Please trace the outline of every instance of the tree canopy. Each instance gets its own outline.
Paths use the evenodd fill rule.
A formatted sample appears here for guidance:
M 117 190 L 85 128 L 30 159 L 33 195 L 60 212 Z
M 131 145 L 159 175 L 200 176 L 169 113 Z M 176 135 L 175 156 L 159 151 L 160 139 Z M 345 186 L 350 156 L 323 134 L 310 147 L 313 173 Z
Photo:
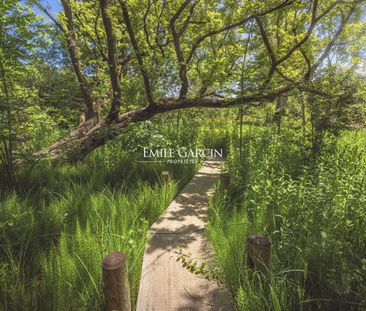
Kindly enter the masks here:
M 111 138 L 131 121 L 146 120 L 159 113 L 183 108 L 200 107 L 220 108 L 238 105 L 259 105 L 283 95 L 298 91 L 330 98 L 336 96 L 322 81 L 331 68 L 362 76 L 361 68 L 365 44 L 365 23 L 362 19 L 363 0 L 347 1 L 322 0 L 302 1 L 289 0 L 259 1 L 186 0 L 182 1 L 152 0 L 141 1 L 129 0 L 117 0 L 83 1 L 61 0 L 63 11 L 54 17 L 41 0 L 30 0 L 29 4 L 38 7 L 49 17 L 56 31 L 61 50 L 67 50 L 76 79 L 79 84 L 86 122 L 50 148 L 51 155 L 56 158 L 65 153 L 66 149 L 78 150 L 78 157 L 82 157 L 95 148 Z M 28 33 L 35 29 L 32 20 L 26 24 Z M 31 38 L 24 37 L 27 44 L 31 44 Z

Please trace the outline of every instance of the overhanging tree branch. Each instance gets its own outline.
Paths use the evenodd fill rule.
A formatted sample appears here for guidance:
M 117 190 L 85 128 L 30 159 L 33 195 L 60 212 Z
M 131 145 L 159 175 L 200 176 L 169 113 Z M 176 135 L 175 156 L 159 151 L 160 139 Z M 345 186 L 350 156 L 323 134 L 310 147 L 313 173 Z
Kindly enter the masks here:
M 144 87 L 148 105 L 119 115 L 117 110 L 113 116 L 113 127 L 109 122 L 111 118 L 104 118 L 95 126 L 84 131 L 79 130 L 72 135 L 69 141 L 64 141 L 65 145 L 75 140 L 80 143 L 82 156 L 116 135 L 118 129 L 123 128 L 131 122 L 143 121 L 151 118 L 157 114 L 181 109 L 201 107 L 222 108 L 240 105 L 251 105 L 256 106 L 265 101 L 271 101 L 279 96 L 296 89 L 318 95 L 329 96 L 306 81 L 311 65 L 310 59 L 303 46 L 317 27 L 319 23 L 333 8 L 337 7 L 339 1 L 328 3 L 328 7 L 318 5 L 319 0 L 313 0 L 310 8 L 305 4 L 300 6 L 301 12 L 306 12 L 312 16 L 306 18 L 297 29 L 304 29 L 300 39 L 294 32 L 295 41 L 287 46 L 287 50 L 283 51 L 285 45 L 281 44 L 281 49 L 276 49 L 271 45 L 271 34 L 266 32 L 266 26 L 269 20 L 276 17 L 276 11 L 281 9 L 281 16 L 287 17 L 286 7 L 296 2 L 288 0 L 279 2 L 267 9 L 260 12 L 255 12 L 239 21 L 208 32 L 193 39 L 193 43 L 186 53 L 187 42 L 182 39 L 191 38 L 194 32 L 184 35 L 190 30 L 191 21 L 194 15 L 197 2 L 192 0 L 181 0 L 177 10 L 171 18 L 162 13 L 165 9 L 166 1 L 149 0 L 147 11 L 142 12 L 141 16 L 144 27 L 142 34 L 155 58 L 154 41 L 160 47 L 173 41 L 174 49 L 172 63 L 178 62 L 179 76 L 181 83 L 181 89 L 177 98 L 154 98 L 147 70 L 144 66 L 145 57 L 151 53 L 141 52 L 142 47 L 138 43 L 137 32 L 130 18 L 129 8 L 124 0 L 119 0 L 122 10 L 130 45 L 129 52 L 134 54 L 137 58 L 139 69 L 144 80 Z M 250 80 L 250 87 L 242 92 L 240 96 L 225 98 L 217 96 L 214 88 L 211 96 L 206 94 L 207 86 L 203 85 L 201 94 L 187 96 L 189 85 L 188 75 L 189 65 L 193 57 L 199 59 L 203 56 L 199 52 L 200 44 L 208 38 L 212 40 L 226 40 L 214 36 L 225 32 L 230 37 L 229 46 L 236 46 L 238 32 L 231 31 L 249 21 L 257 22 L 266 53 L 270 60 L 271 69 L 269 75 L 259 76 Z M 122 68 L 116 55 L 116 39 L 113 31 L 111 17 L 107 14 L 112 14 L 108 7 L 112 3 L 107 0 L 99 0 L 108 44 L 108 58 L 112 88 L 116 90 L 112 85 L 118 80 L 112 80 L 117 68 Z M 303 73 L 293 78 L 290 72 L 285 70 L 286 62 L 298 49 L 306 61 L 308 69 L 303 78 Z M 272 75 L 276 72 L 283 77 L 285 85 L 280 87 L 267 83 L 266 88 L 253 91 L 253 86 L 261 85 L 265 79 L 270 82 Z M 336 35 L 321 51 L 318 61 L 322 62 L 323 54 L 329 54 L 343 28 L 337 31 Z M 209 45 L 204 46 L 206 53 L 216 58 L 216 41 L 211 43 L 212 52 Z M 257 57 L 262 57 L 262 53 L 257 54 L 255 49 L 249 70 L 255 70 L 258 63 Z M 158 24 L 155 38 L 152 29 L 148 28 L 147 21 L 153 20 Z M 218 65 L 225 65 L 225 76 L 230 66 L 234 66 L 237 59 L 232 62 L 225 60 Z M 155 94 L 171 94 L 173 89 L 168 87 L 159 89 Z M 57 156 L 62 149 L 55 145 L 51 152 Z M 212 66 L 207 79 L 210 80 L 216 66 Z M 171 74 L 171 62 L 163 68 Z M 163 25 L 168 25 L 170 30 L 167 36 Z M 157 19 L 150 19 L 148 14 L 155 14 Z M 225 90 L 225 85 L 217 84 L 220 90 Z M 162 63 L 164 67 L 170 59 L 165 58 Z M 342 24 L 349 22 L 349 18 L 343 18 Z M 315 70 L 320 65 L 315 64 L 311 69 Z M 162 40 L 161 34 L 165 39 L 168 35 L 170 40 Z M 273 12 L 267 21 L 265 16 Z M 200 76 L 199 63 L 196 68 Z M 226 79 L 220 77 L 218 83 Z M 277 16 L 278 26 L 281 17 Z M 236 83 L 230 79 L 228 83 Z M 332 28 L 338 28 L 332 23 Z M 169 52 L 166 57 L 172 57 Z M 297 68 L 297 61 L 293 66 Z M 294 5 L 294 10 L 299 7 Z M 173 75 L 171 80 L 176 79 Z M 157 10 L 153 8 L 156 4 Z M 300 69 L 305 65 L 301 64 Z

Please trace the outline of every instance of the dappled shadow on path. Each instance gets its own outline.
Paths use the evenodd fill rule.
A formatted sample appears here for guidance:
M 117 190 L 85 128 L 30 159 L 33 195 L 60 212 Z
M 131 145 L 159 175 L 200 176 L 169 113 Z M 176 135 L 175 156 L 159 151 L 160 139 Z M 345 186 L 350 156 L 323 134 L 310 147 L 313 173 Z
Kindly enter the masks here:
M 220 162 L 205 163 L 204 168 L 198 172 L 192 180 L 188 183 L 163 214 L 151 227 L 151 233 L 162 233 L 166 234 L 171 233 L 191 233 L 203 229 L 208 220 L 207 218 L 208 198 L 212 193 L 213 185 L 218 176 Z
M 169 230 L 161 230 L 165 232 L 154 233 L 150 239 L 145 251 L 145 253 L 150 254 L 154 252 L 158 252 L 160 250 L 166 251 L 170 251 L 175 249 L 187 247 L 188 244 L 195 242 L 198 238 L 202 238 L 203 230 L 194 225 L 188 225 L 183 228 L 185 231 L 193 233 L 169 233 Z
M 202 276 L 193 274 L 183 266 L 178 257 L 182 254 L 188 255 L 189 259 L 199 262 L 209 262 L 212 255 L 209 249 L 207 240 L 205 236 L 205 226 L 208 220 L 207 213 L 209 196 L 213 193 L 213 185 L 219 174 L 221 162 L 205 162 L 204 166 L 184 188 L 158 220 L 150 228 L 151 237 L 146 247 L 144 259 L 137 307 L 138 311 L 156 310 L 163 311 L 204 311 L 208 310 L 223 311 L 233 311 L 233 300 L 225 289 L 220 288 L 215 282 L 206 280 Z

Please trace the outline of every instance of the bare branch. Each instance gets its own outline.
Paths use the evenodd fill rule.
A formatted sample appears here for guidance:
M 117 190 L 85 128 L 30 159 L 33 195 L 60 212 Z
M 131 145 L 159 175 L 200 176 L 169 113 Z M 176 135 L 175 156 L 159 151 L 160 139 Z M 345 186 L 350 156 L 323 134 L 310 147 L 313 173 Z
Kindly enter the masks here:
M 281 77 L 288 81 L 293 81 L 289 77 L 285 76 L 278 68 L 279 65 L 284 62 L 292 56 L 295 51 L 300 50 L 309 67 L 308 59 L 304 56 L 304 52 L 301 47 L 310 37 L 316 26 L 318 22 L 328 14 L 340 1 L 336 1 L 329 5 L 322 13 L 318 15 L 318 0 L 314 0 L 312 7 L 311 21 L 307 31 L 303 38 L 299 41 L 296 41 L 296 43 L 284 56 L 277 60 L 276 57 L 271 46 L 263 26 L 258 17 L 255 17 L 260 30 L 261 35 L 271 60 L 271 66 L 267 78 L 264 83 L 264 87 L 268 86 L 269 83 L 272 78 L 274 73 L 278 72 Z M 310 73 L 309 68 L 305 78 L 309 79 Z
M 108 55 L 108 66 L 111 83 L 113 92 L 112 97 L 112 102 L 108 116 L 108 120 L 113 120 L 117 119 L 121 103 L 121 85 L 119 75 L 117 59 L 116 54 L 116 36 L 113 29 L 112 22 L 110 15 L 108 11 L 108 5 L 107 0 L 99 0 L 102 15 L 103 23 L 107 39 Z
M 305 81 L 309 81 L 310 80 L 311 72 L 311 63 L 310 59 L 303 48 L 304 47 L 299 47 L 299 50 L 305 61 L 307 65 L 307 70 L 304 76 Z M 295 42 L 297 43 L 296 36 L 297 36 L 296 29 L 293 29 L 293 33 L 295 38 Z
M 326 8 L 321 14 L 317 16 L 318 4 L 318 0 L 314 0 L 310 25 L 306 33 L 303 38 L 299 41 L 281 58 L 277 61 L 277 66 L 285 61 L 309 39 L 317 23 L 331 11 L 338 3 L 338 1 L 333 2 L 333 3 Z
M 269 40 L 267 34 L 261 21 L 259 17 L 255 16 L 255 20 L 259 28 L 262 39 L 265 46 L 269 55 L 271 62 L 273 66 L 277 63 L 276 58 Z
M 108 61 L 108 59 L 103 49 L 103 47 L 101 43 L 101 39 L 99 35 L 98 26 L 98 22 L 100 14 L 100 10 L 98 10 L 97 13 L 96 18 L 94 22 L 94 31 L 96 36 L 97 42 L 95 42 L 96 47 L 97 46 L 100 53 L 104 61 Z
M 157 15 L 158 22 L 156 26 L 155 35 L 155 43 L 156 45 L 159 49 L 163 57 L 165 57 L 164 49 L 163 48 L 168 45 L 171 41 L 170 42 L 167 38 L 166 41 L 164 43 L 160 43 L 158 40 L 159 32 L 162 30 L 160 29 L 161 25 L 160 20 L 163 14 L 167 4 L 167 1 L 163 1 L 162 6 L 162 7 L 158 16 Z
M 316 69 L 324 60 L 328 55 L 335 44 L 337 40 L 343 31 L 344 27 L 348 22 L 355 11 L 356 7 L 354 5 L 349 11 L 346 17 L 342 20 L 341 24 L 333 37 L 326 47 L 324 51 L 315 64 L 312 69 L 312 71 L 316 70 Z
M 179 37 L 181 37 L 187 29 L 193 16 L 194 10 L 199 1 L 200 0 L 197 0 L 197 1 L 193 3 L 190 9 L 189 14 L 188 16 L 184 22 L 182 27 L 181 28 L 178 32 Z
M 210 37 L 221 33 L 235 28 L 245 24 L 256 16 L 258 17 L 263 16 L 283 8 L 294 3 L 296 1 L 292 0 L 286 0 L 280 4 L 276 6 L 258 13 L 249 16 L 237 22 L 209 32 L 197 38 L 193 43 L 191 49 L 187 58 L 187 62 L 188 64 L 191 60 L 193 56 L 195 51 L 202 42 L 206 39 Z
M 96 115 L 94 109 L 93 99 L 92 98 L 90 89 L 86 78 L 81 68 L 79 56 L 76 44 L 76 40 L 75 35 L 73 18 L 72 11 L 69 0 L 61 0 L 64 10 L 67 22 L 67 31 L 64 32 L 66 37 L 69 51 L 72 62 L 73 68 L 78 80 L 83 98 L 87 109 L 86 114 L 86 118 L 92 118 Z
M 146 40 L 146 41 L 148 45 L 152 50 L 153 46 L 151 45 L 150 38 L 147 26 L 147 19 L 151 9 L 151 7 L 155 2 L 155 0 L 152 3 L 151 0 L 148 0 L 148 3 L 146 11 L 143 18 L 143 28 Z
M 124 19 L 126 26 L 127 31 L 129 35 L 131 42 L 132 45 L 135 52 L 141 74 L 143 78 L 147 101 L 150 107 L 154 107 L 155 103 L 153 99 L 152 90 L 150 84 L 150 80 L 147 71 L 145 70 L 142 55 L 140 52 L 138 44 L 131 23 L 127 6 L 124 0 L 120 0 L 120 2 L 122 9 Z
M 42 12 L 46 14 L 59 29 L 60 30 L 64 33 L 66 32 L 64 28 L 60 22 L 55 18 L 52 15 L 42 4 L 37 1 L 35 4 Z
M 85 37 L 86 37 L 94 44 L 95 48 L 99 53 L 103 60 L 104 61 L 108 62 L 108 59 L 105 54 L 100 44 L 100 41 L 98 42 L 94 39 L 92 34 L 84 29 L 83 34 L 87 35 L 85 36 L 81 36 L 85 43 L 85 45 L 91 53 L 91 54 L 95 54 L 95 52 L 91 51 L 89 47 L 89 46 L 85 40 Z M 81 25 L 84 25 L 84 22 L 76 12 L 75 12 L 74 16 L 75 16 L 76 21 Z M 98 9 L 97 17 L 95 21 L 95 29 L 97 29 L 97 20 L 99 15 L 99 11 Z
M 187 64 L 185 61 L 183 51 L 180 44 L 180 36 L 176 28 L 175 24 L 177 20 L 184 10 L 189 4 L 192 0 L 185 0 L 174 15 L 170 21 L 170 28 L 172 33 L 174 46 L 175 48 L 176 55 L 179 65 L 179 75 L 181 82 L 181 87 L 179 95 L 179 98 L 185 98 L 187 94 L 188 90 L 187 66 Z

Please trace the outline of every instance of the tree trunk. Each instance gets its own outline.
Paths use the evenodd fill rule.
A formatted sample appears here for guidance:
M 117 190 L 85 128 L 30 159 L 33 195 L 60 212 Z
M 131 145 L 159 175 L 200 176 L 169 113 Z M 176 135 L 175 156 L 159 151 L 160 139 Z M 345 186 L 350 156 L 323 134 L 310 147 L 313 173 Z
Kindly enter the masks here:
M 213 98 L 178 99 L 166 98 L 160 99 L 160 103 L 153 106 L 149 105 L 148 106 L 126 112 L 114 120 L 111 120 L 107 117 L 98 121 L 97 117 L 88 120 L 62 140 L 52 145 L 48 150 L 48 152 L 53 160 L 76 161 L 84 159 L 86 155 L 96 148 L 102 145 L 107 141 L 114 138 L 118 134 L 120 130 L 132 122 L 138 122 L 147 120 L 158 114 L 181 109 L 206 107 L 207 108 L 224 108 L 238 106 L 239 104 L 246 105 L 254 104 L 261 100 L 273 101 L 278 96 L 289 91 L 288 87 L 278 89 L 275 93 L 248 95 L 233 99 Z
M 113 139 L 119 132 L 123 128 L 127 126 L 131 122 L 143 121 L 151 118 L 156 113 L 145 108 L 142 108 L 128 112 L 120 116 L 117 120 L 112 122 L 107 118 L 103 119 L 98 122 L 96 117 L 88 120 L 82 125 L 73 131 L 66 137 L 49 147 L 48 152 L 53 160 L 57 162 L 75 162 L 84 159 L 91 151 L 104 144 L 109 140 Z
M 305 101 L 303 96 L 301 96 L 301 110 L 302 126 L 303 138 L 305 142 L 306 128 L 306 114 Z
M 14 180 L 15 176 L 13 153 L 13 127 L 11 115 L 10 96 L 10 91 L 8 85 L 7 79 L 5 73 L 5 69 L 1 63 L 0 70 L 1 78 L 3 86 L 3 91 L 5 94 L 5 106 L 6 104 L 5 112 L 5 116 L 6 117 L 2 116 L 2 120 L 6 120 L 7 130 L 8 132 L 6 136 L 1 135 L 2 137 L 3 150 L 0 149 L 2 157 L 0 158 L 6 170 L 9 180 L 12 181 Z
M 284 105 L 286 104 L 287 100 L 287 96 L 278 96 L 276 100 L 276 105 L 273 119 L 277 126 L 277 134 L 280 134 L 281 130 L 282 117 L 283 113 Z
M 84 73 L 83 73 L 77 48 L 76 41 L 72 11 L 69 0 L 61 0 L 64 10 L 67 21 L 67 32 L 65 33 L 69 52 L 75 74 L 78 80 L 83 99 L 86 107 L 86 114 L 85 112 L 86 119 L 90 119 L 94 118 L 96 114 L 95 114 L 93 101 L 88 83 Z
M 111 108 L 108 117 L 111 120 L 117 119 L 121 103 L 121 88 L 120 77 L 117 60 L 116 53 L 116 36 L 113 29 L 112 24 L 112 20 L 109 13 L 107 0 L 99 0 L 100 4 L 103 22 L 106 35 L 107 39 L 108 55 L 108 63 L 109 73 L 112 89 L 112 99 Z

